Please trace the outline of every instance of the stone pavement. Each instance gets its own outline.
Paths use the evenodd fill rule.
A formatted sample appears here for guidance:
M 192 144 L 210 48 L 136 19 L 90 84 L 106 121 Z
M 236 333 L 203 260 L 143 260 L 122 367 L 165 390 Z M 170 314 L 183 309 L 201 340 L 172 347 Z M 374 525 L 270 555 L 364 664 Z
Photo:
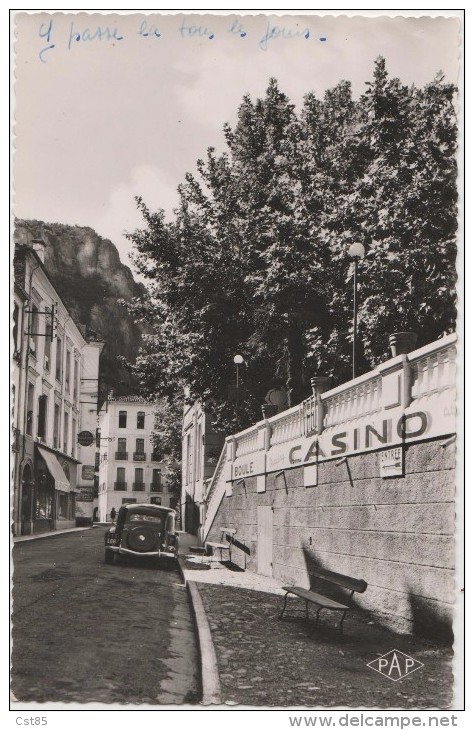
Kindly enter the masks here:
M 219 563 L 212 568 L 203 561 L 195 559 L 182 561 L 186 580 L 196 582 L 208 617 L 218 662 L 222 702 L 231 705 L 296 707 L 403 708 L 415 709 L 452 707 L 452 649 L 448 646 L 409 636 L 396 634 L 379 626 L 366 615 L 349 612 L 344 624 L 344 636 L 339 635 L 335 614 L 322 611 L 319 627 L 295 614 L 278 619 L 282 604 L 281 584 L 274 579 L 236 570 L 228 563 Z M 423 663 L 421 669 L 396 682 L 367 667 L 367 663 L 396 648 Z M 305 605 L 294 599 L 293 606 L 301 608 Z

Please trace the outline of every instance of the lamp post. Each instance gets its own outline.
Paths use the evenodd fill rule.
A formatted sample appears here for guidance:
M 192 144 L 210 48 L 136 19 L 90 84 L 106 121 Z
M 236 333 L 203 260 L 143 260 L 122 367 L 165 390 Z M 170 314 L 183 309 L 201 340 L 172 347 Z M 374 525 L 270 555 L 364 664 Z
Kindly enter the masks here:
M 356 242 L 349 247 L 348 253 L 350 257 L 354 259 L 353 299 L 353 378 L 357 377 L 357 327 L 358 305 L 357 295 L 358 291 L 358 262 L 363 259 L 365 255 L 365 249 L 362 243 Z
M 243 363 L 244 361 L 243 357 L 242 356 L 238 354 L 234 356 L 234 362 L 236 366 L 236 382 L 237 390 L 239 387 L 239 365 Z

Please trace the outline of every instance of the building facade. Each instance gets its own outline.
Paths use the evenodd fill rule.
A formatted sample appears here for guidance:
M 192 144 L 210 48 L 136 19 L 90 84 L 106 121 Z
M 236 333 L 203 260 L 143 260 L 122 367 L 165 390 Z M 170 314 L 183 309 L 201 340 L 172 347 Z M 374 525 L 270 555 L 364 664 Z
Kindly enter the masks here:
M 182 477 L 181 512 L 184 529 L 190 533 L 199 535 L 204 522 L 205 504 L 208 484 L 214 472 L 224 441 L 224 437 L 213 430 L 209 413 L 205 412 L 200 403 L 196 402 L 192 405 L 185 405 L 183 416 L 182 449 Z
M 89 438 L 78 445 L 79 458 L 81 463 L 77 473 L 76 510 L 76 521 L 78 525 L 88 525 L 92 523 L 97 515 L 98 497 L 99 446 L 96 436 L 98 424 L 98 400 L 100 396 L 100 389 L 97 375 L 100 365 L 100 359 L 103 349 L 102 342 L 89 342 L 84 352 L 82 363 L 80 412 L 81 416 L 79 437 L 85 436 Z
M 323 378 L 314 378 L 314 395 L 298 405 L 227 438 L 207 492 L 203 539 L 218 540 L 221 526 L 236 528 L 232 559 L 243 568 L 277 578 L 284 584 L 312 588 L 321 568 L 365 580 L 369 587 L 356 601 L 378 621 L 397 630 L 437 636 L 450 636 L 455 600 L 456 422 L 456 335 L 450 335 L 410 353 L 397 355 L 368 373 L 328 391 Z
M 117 512 L 122 504 L 131 503 L 150 503 L 175 508 L 177 500 L 169 493 L 166 480 L 167 466 L 161 455 L 154 450 L 151 437 L 153 431 L 155 414 L 151 404 L 137 396 L 112 397 L 111 395 L 100 411 L 98 441 L 100 441 L 99 474 L 98 519 L 102 522 L 109 522 L 112 509 Z
M 82 455 L 76 439 L 84 417 L 83 404 L 83 376 L 86 371 L 95 382 L 97 392 L 99 358 L 103 343 L 89 343 L 54 288 L 44 264 L 44 242 L 34 241 L 29 245 L 16 245 L 14 262 L 15 283 L 14 292 L 13 333 L 12 411 L 13 429 L 13 500 L 12 519 L 14 535 L 21 535 L 76 526 L 76 498 Z M 96 399 L 92 407 L 98 408 Z

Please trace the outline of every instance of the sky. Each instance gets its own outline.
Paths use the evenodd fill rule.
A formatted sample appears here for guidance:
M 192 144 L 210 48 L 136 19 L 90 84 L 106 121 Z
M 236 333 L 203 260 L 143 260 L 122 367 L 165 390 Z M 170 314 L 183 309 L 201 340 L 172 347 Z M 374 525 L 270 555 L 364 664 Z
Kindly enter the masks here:
M 205 156 L 208 146 L 224 149 L 223 124 L 235 124 L 237 109 L 244 95 L 262 96 L 272 75 L 298 109 L 306 92 L 314 91 L 319 98 L 342 79 L 351 81 L 355 97 L 363 93 L 377 55 L 384 55 L 390 75 L 399 77 L 406 84 L 426 85 L 441 68 L 449 82 L 459 81 L 459 20 L 455 17 L 391 17 L 376 15 L 319 15 L 308 11 L 300 16 L 253 15 L 133 14 L 17 13 L 15 18 L 14 159 L 14 211 L 17 217 L 89 226 L 116 245 L 125 264 L 132 245 L 123 235 L 142 225 L 133 197 L 140 194 L 152 210 L 163 208 L 169 217 L 178 201 L 176 189 L 188 171 L 194 173 L 197 159 Z

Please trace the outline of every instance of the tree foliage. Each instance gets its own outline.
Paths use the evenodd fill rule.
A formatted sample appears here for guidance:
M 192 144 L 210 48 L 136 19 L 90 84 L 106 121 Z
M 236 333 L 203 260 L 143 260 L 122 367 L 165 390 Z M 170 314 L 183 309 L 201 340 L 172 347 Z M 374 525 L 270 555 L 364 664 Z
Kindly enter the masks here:
M 299 114 L 272 78 L 264 97 L 253 102 L 247 95 L 239 107 L 236 125 L 223 128 L 227 150 L 219 155 L 212 147 L 179 187 L 180 202 L 172 221 L 166 221 L 162 211 L 152 212 L 142 199 L 137 200 L 145 226 L 131 234 L 136 269 L 149 281 L 148 294 L 134 301 L 130 311 L 151 329 L 134 368 L 144 390 L 173 400 L 187 386 L 189 398 L 211 403 L 218 426 L 228 431 L 254 423 L 267 390 L 278 380 L 285 382 L 293 405 L 309 393 L 309 378 L 316 373 L 332 376 L 334 385 L 350 378 L 352 330 L 352 267 L 346 251 L 351 242 L 362 241 L 367 254 L 360 268 L 360 327 L 362 367 L 368 370 L 387 357 L 388 337 L 392 331 L 415 329 L 422 345 L 455 328 L 456 157 L 455 88 L 439 75 L 424 88 L 409 87 L 388 75 L 383 58 L 378 59 L 364 95 L 354 101 L 349 81 L 342 81 L 320 100 L 308 93 Z M 228 402 L 228 387 L 234 379 L 233 355 L 242 354 L 247 364 L 242 373 L 246 395 L 243 403 Z

